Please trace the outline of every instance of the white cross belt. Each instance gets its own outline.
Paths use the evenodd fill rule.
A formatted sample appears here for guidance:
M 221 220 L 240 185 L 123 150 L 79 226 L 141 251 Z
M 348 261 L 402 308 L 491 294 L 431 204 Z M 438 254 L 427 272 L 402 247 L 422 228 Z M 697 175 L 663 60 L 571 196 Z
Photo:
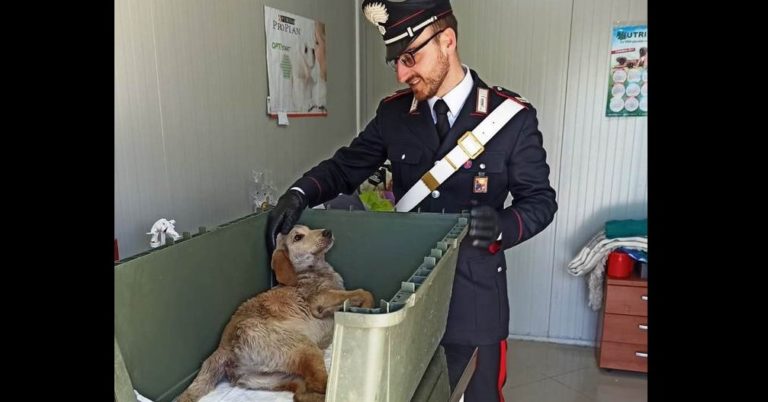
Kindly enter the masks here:
M 472 131 L 468 131 L 458 140 L 457 145 L 443 158 L 438 162 L 414 184 L 398 202 L 395 206 L 396 212 L 407 212 L 414 208 L 426 197 L 446 180 L 470 159 L 474 159 L 484 151 L 484 147 L 496 133 L 524 107 L 509 99 L 507 99 L 496 108 Z

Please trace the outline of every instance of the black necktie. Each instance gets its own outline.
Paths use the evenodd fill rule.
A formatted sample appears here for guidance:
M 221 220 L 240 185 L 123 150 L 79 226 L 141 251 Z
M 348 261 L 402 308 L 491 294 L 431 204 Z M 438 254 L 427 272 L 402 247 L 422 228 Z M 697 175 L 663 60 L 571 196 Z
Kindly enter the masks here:
M 436 115 L 436 125 L 437 131 L 440 137 L 441 142 L 444 140 L 446 135 L 450 129 L 450 126 L 448 118 L 447 113 L 449 109 L 447 105 L 443 99 L 438 99 L 435 103 L 433 107 Z

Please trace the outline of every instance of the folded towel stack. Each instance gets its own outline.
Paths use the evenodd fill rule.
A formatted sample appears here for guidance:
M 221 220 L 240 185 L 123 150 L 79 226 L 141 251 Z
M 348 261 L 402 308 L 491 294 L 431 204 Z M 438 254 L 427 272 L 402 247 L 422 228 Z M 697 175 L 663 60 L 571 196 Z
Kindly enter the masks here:
M 581 250 L 577 255 L 568 265 L 568 273 L 574 276 L 584 276 L 588 274 L 589 300 L 589 306 L 595 311 L 601 309 L 603 293 L 602 289 L 606 260 L 609 254 L 616 249 L 621 248 L 631 250 L 636 250 L 643 253 L 647 253 L 647 220 L 618 220 L 606 222 L 604 230 L 599 231 Z M 636 257 L 645 255 L 646 263 L 648 255 L 635 253 Z

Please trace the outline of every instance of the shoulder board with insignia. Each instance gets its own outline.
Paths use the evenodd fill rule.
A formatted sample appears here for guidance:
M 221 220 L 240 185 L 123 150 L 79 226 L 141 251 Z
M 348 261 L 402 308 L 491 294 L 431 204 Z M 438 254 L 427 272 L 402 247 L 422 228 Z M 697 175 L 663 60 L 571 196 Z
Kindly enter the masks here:
M 526 108 L 531 105 L 530 101 L 523 97 L 511 91 L 505 89 L 499 86 L 496 86 L 492 88 L 496 94 L 505 98 L 510 99 L 518 103 L 522 106 Z
M 410 88 L 406 88 L 394 92 L 393 94 L 383 99 L 383 102 L 387 102 L 409 93 L 413 92 Z

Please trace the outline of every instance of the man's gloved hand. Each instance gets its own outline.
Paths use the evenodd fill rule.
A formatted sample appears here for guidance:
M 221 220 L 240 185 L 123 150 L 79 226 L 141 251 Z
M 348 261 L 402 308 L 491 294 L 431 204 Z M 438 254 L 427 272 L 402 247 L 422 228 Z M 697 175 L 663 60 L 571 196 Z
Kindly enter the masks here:
M 275 207 L 269 211 L 267 219 L 267 227 L 266 231 L 268 256 L 271 256 L 276 248 L 276 237 L 278 233 L 287 234 L 299 219 L 308 202 L 305 195 L 296 190 L 289 190 L 279 198 Z
M 499 226 L 499 215 L 496 210 L 489 206 L 480 206 L 472 209 L 470 215 L 470 224 L 468 234 L 472 242 L 472 246 L 483 248 L 487 248 L 498 239 L 501 230 Z

